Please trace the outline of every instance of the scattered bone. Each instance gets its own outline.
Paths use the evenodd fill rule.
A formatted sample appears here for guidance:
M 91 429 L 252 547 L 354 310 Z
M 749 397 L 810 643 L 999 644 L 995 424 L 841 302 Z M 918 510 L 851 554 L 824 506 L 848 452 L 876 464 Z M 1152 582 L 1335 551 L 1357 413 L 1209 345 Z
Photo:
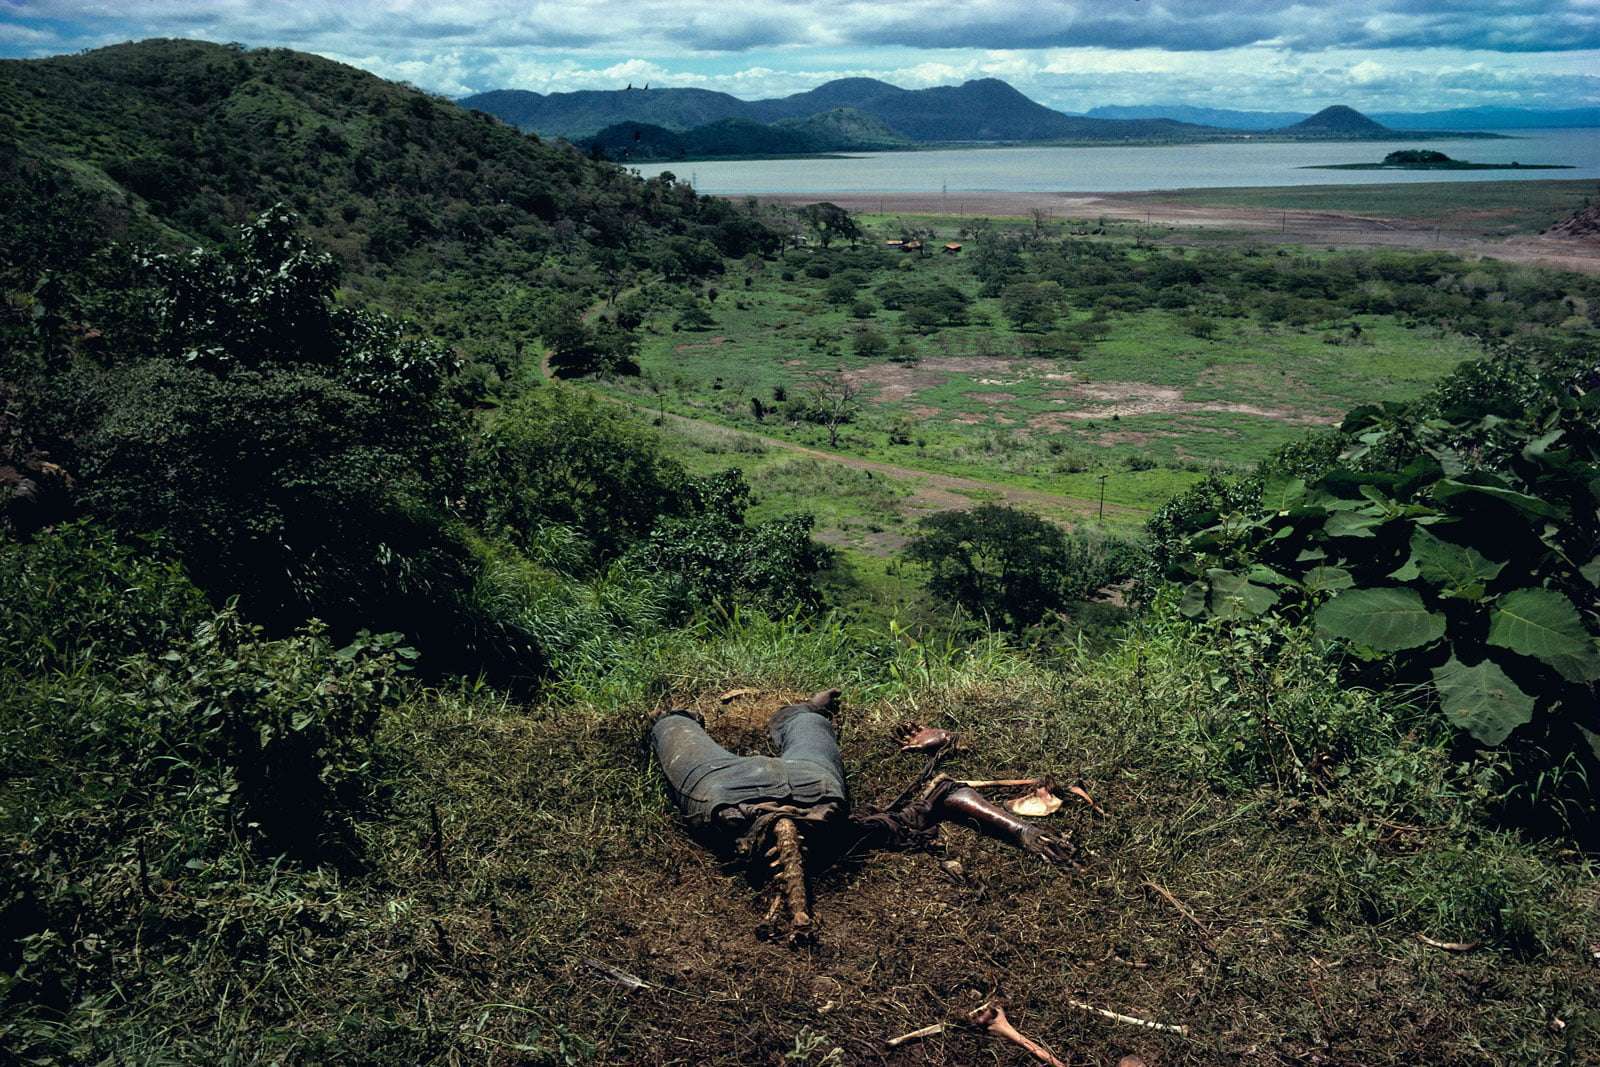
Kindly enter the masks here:
M 1215 946 L 1208 928 L 1168 890 L 1153 881 L 1145 880 L 1144 885 L 1153 890 L 1170 904 L 1176 911 L 1190 922 L 1199 930 L 1206 945 L 1214 951 Z
M 1118 1060 L 1117 1067 L 1147 1067 L 1146 1061 L 1141 1057 L 1135 1054 L 1126 1054 Z
M 597 972 L 609 980 L 629 990 L 650 989 L 656 988 L 653 984 L 639 978 L 594 958 L 584 958 L 584 965 Z
M 1065 1063 L 1057 1058 L 1049 1049 L 1025 1036 L 1012 1025 L 1007 1018 L 1002 1003 L 996 1000 L 986 1002 L 967 1014 L 966 1018 L 973 1025 L 984 1028 L 992 1035 L 1014 1043 L 1028 1052 L 1041 1062 L 1054 1067 L 1068 1067 Z
M 781 887 L 791 915 L 791 943 L 805 938 L 812 924 L 807 897 L 803 857 L 797 828 L 793 818 L 781 817 L 773 825 L 775 844 L 769 852 L 776 877 L 780 880 Z
M 893 736 L 901 745 L 900 752 L 936 752 L 950 745 L 956 739 L 953 734 L 943 729 L 930 727 L 911 721 L 905 721 L 895 727 Z
M 1105 1009 L 1076 999 L 1067 998 L 1066 1003 L 1073 1008 L 1091 1013 L 1112 1020 L 1147 1029 L 1178 1034 L 1187 1037 L 1190 1028 L 1186 1025 L 1162 1023 Z
M 1081 799 L 1090 806 L 1091 810 L 1102 816 L 1107 816 L 1104 810 L 1081 785 L 1076 783 L 1068 787 L 1067 791 L 1077 797 Z
M 946 1022 L 938 1022 L 886 1040 L 885 1044 L 889 1047 L 896 1047 L 917 1040 L 944 1032 L 949 1027 Z
M 754 689 L 746 688 L 738 688 L 727 691 L 718 697 L 719 702 L 725 705 L 745 696 L 757 695 L 759 691 Z
M 1043 833 L 1039 827 L 1017 818 L 970 787 L 960 786 L 947 778 L 934 787 L 945 790 L 937 803 L 941 818 L 953 819 L 985 834 L 1037 855 L 1053 864 L 1076 863 L 1074 846 L 1070 839 Z
M 1420 933 L 1416 935 L 1418 941 L 1425 945 L 1445 951 L 1456 952 L 1469 952 L 1481 947 L 1482 941 L 1458 942 L 1449 942 L 1437 940 Z
M 1014 814 L 1032 817 L 1042 817 L 1053 813 L 1061 808 L 1062 802 L 1048 785 L 1040 785 L 1033 790 L 1007 802 L 1005 807 Z

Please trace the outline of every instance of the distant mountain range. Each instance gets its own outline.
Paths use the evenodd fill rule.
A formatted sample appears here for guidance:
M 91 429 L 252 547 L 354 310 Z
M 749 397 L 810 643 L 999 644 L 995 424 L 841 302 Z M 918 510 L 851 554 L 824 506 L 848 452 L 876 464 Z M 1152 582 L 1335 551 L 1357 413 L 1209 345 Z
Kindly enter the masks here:
M 1439 131 L 1482 131 L 1545 128 L 1577 128 L 1600 127 L 1600 107 L 1545 109 L 1498 107 L 1474 107 L 1430 112 L 1374 112 L 1369 117 L 1391 129 Z M 1241 131 L 1265 131 L 1285 127 L 1309 117 L 1306 113 L 1271 111 L 1253 111 L 1179 105 L 1097 106 L 1086 113 L 1087 117 L 1126 120 L 1162 118 Z
M 462 105 L 486 112 L 527 131 L 576 141 L 592 138 L 608 127 L 623 123 L 641 123 L 680 133 L 732 118 L 766 125 L 847 108 L 878 119 L 895 134 L 913 142 L 975 142 L 1069 140 L 1139 141 L 1210 138 L 1217 131 L 1163 118 L 1122 121 L 1069 116 L 1036 103 L 999 79 L 981 79 L 954 86 L 909 90 L 867 77 L 831 81 L 809 91 L 778 99 L 744 101 L 727 94 L 697 89 L 632 89 L 544 94 L 518 90 L 500 90 L 463 98 Z
M 748 101 L 723 93 L 699 89 L 648 88 L 544 94 L 519 90 L 501 90 L 465 97 L 460 103 L 542 136 L 565 138 L 619 160 L 637 161 L 739 156 L 791 155 L 937 144 L 1061 142 L 1137 143 L 1230 140 L 1253 135 L 1298 139 L 1412 139 L 1444 135 L 1444 131 L 1408 131 L 1402 134 L 1347 107 L 1333 106 L 1313 116 L 1274 112 L 1250 132 L 1222 124 L 1251 113 L 1204 109 L 1176 109 L 1199 122 L 1164 114 L 1071 116 L 1036 103 L 1002 80 L 992 78 L 910 91 L 869 77 L 833 80 L 809 91 L 782 98 Z

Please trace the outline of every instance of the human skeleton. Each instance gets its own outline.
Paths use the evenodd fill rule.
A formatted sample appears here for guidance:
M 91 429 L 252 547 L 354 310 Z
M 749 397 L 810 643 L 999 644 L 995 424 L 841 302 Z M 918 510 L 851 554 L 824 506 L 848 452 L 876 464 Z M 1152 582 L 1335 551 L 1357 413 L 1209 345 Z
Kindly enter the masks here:
M 785 905 L 788 912 L 788 941 L 806 941 L 814 931 L 806 878 L 806 846 L 817 842 L 836 855 L 855 850 L 916 845 L 931 841 L 940 822 L 956 822 L 1056 863 L 1072 861 L 1071 842 L 1046 832 L 982 796 L 978 785 L 1032 785 L 1048 798 L 1049 784 L 1033 779 L 972 783 L 933 774 L 940 757 L 955 739 L 945 731 L 907 722 L 897 729 L 902 751 L 928 754 L 924 772 L 890 805 L 861 813 L 852 812 L 846 793 L 844 770 L 830 716 L 840 693 L 832 688 L 775 711 L 766 726 L 778 756 L 736 755 L 709 737 L 698 714 L 681 708 L 659 714 L 650 731 L 650 743 L 667 779 L 670 795 L 689 827 L 712 843 L 750 862 L 758 882 L 769 878 L 777 890 L 767 917 L 769 925 Z

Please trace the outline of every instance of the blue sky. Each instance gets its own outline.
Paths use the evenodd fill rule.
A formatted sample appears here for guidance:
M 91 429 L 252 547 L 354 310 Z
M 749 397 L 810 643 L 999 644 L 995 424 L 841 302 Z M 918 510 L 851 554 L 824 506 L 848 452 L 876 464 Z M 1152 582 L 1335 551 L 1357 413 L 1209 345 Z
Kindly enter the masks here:
M 722 0 L 636 0 L 630 3 L 531 0 L 0 0 L 0 56 L 37 57 L 152 36 L 188 37 L 308 50 L 452 97 L 496 87 L 549 91 L 641 85 L 710 87 L 747 98 L 794 93 L 834 77 L 867 75 L 912 88 L 988 76 L 1003 78 L 1037 100 L 1068 111 L 1115 103 L 1179 103 L 1279 110 L 1313 110 L 1334 102 L 1371 110 L 1417 110 L 1479 105 L 1600 106 L 1600 0 L 1228 0 L 877 0 L 833 0 L 753 6 Z

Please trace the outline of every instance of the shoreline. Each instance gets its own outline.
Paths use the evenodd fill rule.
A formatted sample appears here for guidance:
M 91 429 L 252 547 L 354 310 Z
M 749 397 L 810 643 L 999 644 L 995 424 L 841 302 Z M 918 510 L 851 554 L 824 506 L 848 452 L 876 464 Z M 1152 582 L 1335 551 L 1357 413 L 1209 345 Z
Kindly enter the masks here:
M 1501 237 L 1451 229 L 1451 218 L 1410 217 L 1381 210 L 1342 210 L 1293 205 L 1251 206 L 1204 201 L 1250 194 L 1313 201 L 1331 186 L 1255 186 L 1220 189 L 1177 188 L 1136 192 L 1038 192 L 770 194 L 716 193 L 725 199 L 798 206 L 826 200 L 855 213 L 926 215 L 957 219 L 970 217 L 1025 218 L 1040 209 L 1056 220 L 1077 219 L 1143 223 L 1170 231 L 1162 237 L 1169 243 L 1183 244 L 1186 234 L 1218 239 L 1223 231 L 1237 231 L 1237 239 L 1259 243 L 1445 251 L 1472 257 L 1488 257 L 1587 273 L 1600 273 L 1600 241 L 1526 234 Z M 1361 187 L 1365 195 L 1380 196 L 1390 189 L 1416 190 L 1412 185 Z M 1482 215 L 1471 200 L 1463 200 L 1458 213 L 1463 218 Z

